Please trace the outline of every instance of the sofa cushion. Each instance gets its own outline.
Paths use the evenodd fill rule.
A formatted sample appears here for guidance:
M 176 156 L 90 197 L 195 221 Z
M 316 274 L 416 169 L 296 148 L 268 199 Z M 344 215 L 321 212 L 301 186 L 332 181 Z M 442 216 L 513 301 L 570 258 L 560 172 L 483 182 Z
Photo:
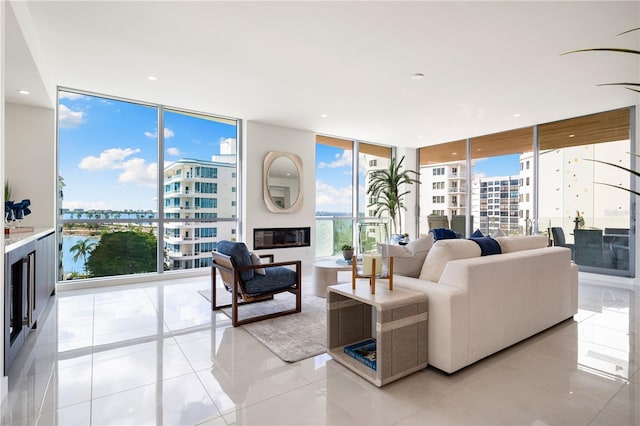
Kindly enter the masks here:
M 440 240 L 449 239 L 456 239 L 457 237 L 456 233 L 453 230 L 445 228 L 435 228 L 429 231 L 433 236 L 436 241 Z
M 482 237 L 484 236 L 482 232 L 478 229 L 476 229 L 471 235 L 471 237 L 475 238 L 476 237 Z
M 506 237 L 507 235 L 502 229 L 498 228 L 491 234 L 491 237 L 495 238 L 500 237 Z
M 501 246 L 502 253 L 509 253 L 524 250 L 543 248 L 548 246 L 548 240 L 546 236 L 542 235 L 532 235 L 530 236 L 521 236 L 499 237 L 495 238 Z
M 428 236 L 419 238 L 404 246 L 389 244 L 378 244 L 378 252 L 382 254 L 383 262 L 383 267 L 388 268 L 387 260 L 390 255 L 394 258 L 394 274 L 417 278 L 420 274 L 422 266 L 426 257 L 434 242 L 433 234 L 429 234 Z
M 494 239 L 488 236 L 486 237 L 473 237 L 469 239 L 477 243 L 481 249 L 481 256 L 493 255 L 497 254 L 501 254 L 501 248 L 498 242 Z
M 419 278 L 430 281 L 438 282 L 443 271 L 447 263 L 451 260 L 463 259 L 481 256 L 481 250 L 478 244 L 473 241 L 464 239 L 447 239 L 436 241 L 428 252 L 420 273 Z

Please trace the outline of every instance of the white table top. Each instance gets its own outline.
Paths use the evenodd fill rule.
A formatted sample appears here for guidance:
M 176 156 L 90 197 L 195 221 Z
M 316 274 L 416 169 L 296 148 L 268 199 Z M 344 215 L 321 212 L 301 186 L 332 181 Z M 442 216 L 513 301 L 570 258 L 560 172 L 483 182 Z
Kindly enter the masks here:
M 314 263 L 314 267 L 318 268 L 329 269 L 334 269 L 347 271 L 352 269 L 352 265 L 346 265 L 337 263 L 336 260 L 325 260 L 323 261 L 319 261 Z
M 329 286 L 328 290 L 376 307 L 378 310 L 387 309 L 411 303 L 415 303 L 428 300 L 427 294 L 416 291 L 394 287 L 394 290 L 389 290 L 385 282 L 376 283 L 376 293 L 371 295 L 370 286 L 365 282 L 358 282 L 356 288 L 352 290 L 352 284 L 341 284 Z

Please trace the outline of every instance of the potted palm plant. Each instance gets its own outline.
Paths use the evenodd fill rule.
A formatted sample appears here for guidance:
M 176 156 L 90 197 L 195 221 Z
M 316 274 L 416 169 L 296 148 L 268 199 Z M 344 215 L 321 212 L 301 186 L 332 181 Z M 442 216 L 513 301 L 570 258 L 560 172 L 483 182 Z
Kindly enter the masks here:
M 394 234 L 399 234 L 402 230 L 402 222 L 401 211 L 406 209 L 403 199 L 411 191 L 402 189 L 404 185 L 420 184 L 416 178 L 420 174 L 412 170 L 402 170 L 405 157 L 404 156 L 397 162 L 395 158 L 391 158 L 388 168 L 373 171 L 370 176 L 369 181 L 369 186 L 366 193 L 370 198 L 377 200 L 367 207 L 374 207 L 374 215 L 380 217 L 385 213 L 387 213 L 391 221 Z

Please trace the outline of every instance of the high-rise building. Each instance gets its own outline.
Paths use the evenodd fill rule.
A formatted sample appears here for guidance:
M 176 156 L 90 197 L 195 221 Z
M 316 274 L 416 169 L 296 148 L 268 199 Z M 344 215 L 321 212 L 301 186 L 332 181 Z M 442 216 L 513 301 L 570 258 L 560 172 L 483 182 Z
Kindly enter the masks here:
M 420 204 L 422 212 L 420 230 L 428 230 L 428 226 L 426 222 L 426 217 L 431 214 L 446 216 L 450 219 L 454 216 L 466 215 L 468 205 L 466 197 L 466 181 L 467 177 L 466 162 L 462 161 L 443 163 L 427 166 L 421 168 L 421 184 L 422 188 L 420 194 L 421 199 Z
M 217 161 L 207 161 L 191 159 L 181 159 L 167 166 L 164 171 L 164 215 L 166 219 L 181 219 L 177 221 L 165 222 L 164 235 L 164 248 L 169 269 L 187 269 L 211 266 L 211 251 L 215 250 L 217 241 L 236 238 L 236 221 L 215 221 L 219 218 L 235 218 L 237 214 L 236 175 L 235 155 L 221 153 L 221 155 L 212 157 Z M 223 161 L 233 157 L 233 161 Z

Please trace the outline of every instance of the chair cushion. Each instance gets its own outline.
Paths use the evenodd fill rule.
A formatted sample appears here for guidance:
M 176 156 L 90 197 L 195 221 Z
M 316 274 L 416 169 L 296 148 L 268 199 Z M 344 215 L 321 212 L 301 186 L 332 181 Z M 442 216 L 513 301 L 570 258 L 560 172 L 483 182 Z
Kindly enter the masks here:
M 224 240 L 218 242 L 216 248 L 219 253 L 229 256 L 233 259 L 235 266 L 249 266 L 253 264 L 250 252 L 244 243 L 240 242 L 233 242 Z M 253 278 L 255 274 L 253 270 L 240 271 L 240 279 L 245 282 Z
M 281 290 L 287 289 L 297 284 L 297 274 L 295 271 L 285 267 L 280 266 L 278 267 L 274 267 L 266 268 L 266 275 L 256 275 L 251 279 L 244 282 L 245 289 L 248 296 L 252 296 L 270 293 Z

